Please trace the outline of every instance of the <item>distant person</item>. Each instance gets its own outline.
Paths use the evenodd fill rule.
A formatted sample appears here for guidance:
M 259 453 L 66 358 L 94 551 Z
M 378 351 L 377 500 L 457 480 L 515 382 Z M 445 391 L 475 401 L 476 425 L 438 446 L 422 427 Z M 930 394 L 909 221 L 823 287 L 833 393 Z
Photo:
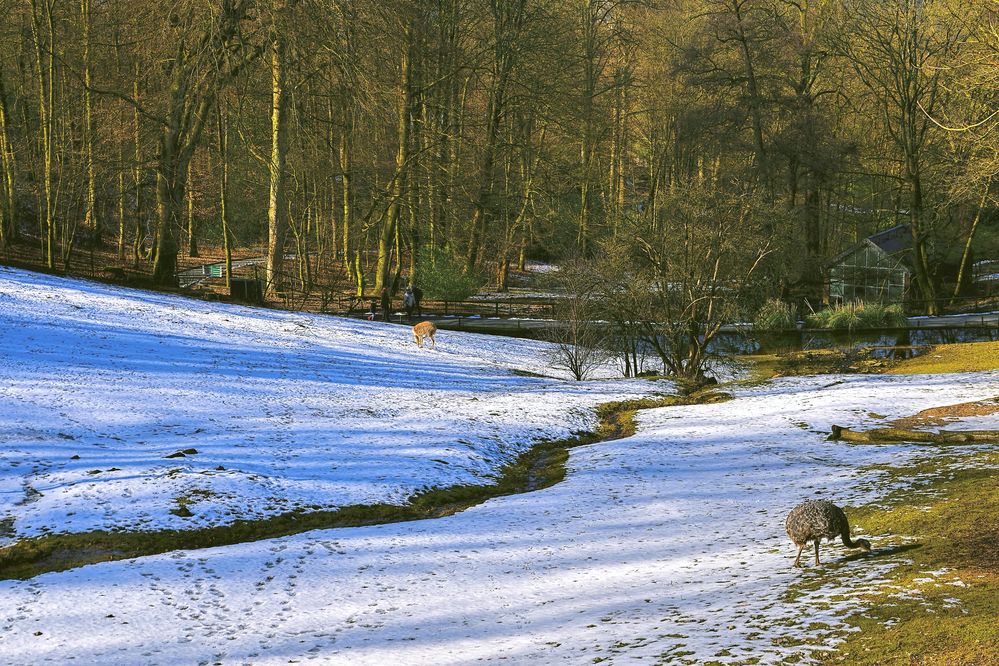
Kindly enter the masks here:
M 371 299 L 369 307 L 367 314 L 367 320 L 372 321 L 375 319 L 378 308 L 378 304 L 376 299 Z
M 422 305 L 421 305 L 423 293 L 422 289 L 415 285 L 412 285 L 412 292 L 414 297 L 415 303 L 415 308 L 418 316 L 422 316 Z
M 381 293 L 381 305 L 383 321 L 388 322 L 390 321 L 391 298 L 387 287 L 384 287 Z
M 409 286 L 404 295 L 403 302 L 404 308 L 406 312 L 408 321 L 412 321 L 414 309 L 415 309 L 416 303 L 413 287 Z

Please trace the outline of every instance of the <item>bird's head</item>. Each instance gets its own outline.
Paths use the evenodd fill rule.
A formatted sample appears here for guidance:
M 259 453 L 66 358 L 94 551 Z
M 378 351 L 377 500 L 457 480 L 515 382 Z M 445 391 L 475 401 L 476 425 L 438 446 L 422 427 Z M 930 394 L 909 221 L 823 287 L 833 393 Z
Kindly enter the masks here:
M 854 543 L 860 548 L 869 553 L 872 549 L 870 542 L 868 540 L 861 538 L 856 539 Z

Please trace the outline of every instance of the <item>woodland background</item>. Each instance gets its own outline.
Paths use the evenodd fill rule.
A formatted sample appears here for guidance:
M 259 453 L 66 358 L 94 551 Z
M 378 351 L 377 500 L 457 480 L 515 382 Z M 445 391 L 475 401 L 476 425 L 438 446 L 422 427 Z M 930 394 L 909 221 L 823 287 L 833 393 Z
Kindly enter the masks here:
M 75 253 L 113 252 L 122 264 L 145 268 L 161 286 L 174 282 L 179 258 L 220 246 L 227 256 L 252 249 L 267 255 L 267 288 L 328 279 L 359 295 L 394 289 L 431 271 L 461 273 L 505 289 L 509 272 L 528 260 L 597 260 L 606 292 L 616 278 L 662 290 L 681 281 L 695 285 L 682 305 L 687 311 L 708 288 L 715 294 L 752 284 L 755 298 L 820 293 L 823 266 L 830 257 L 874 231 L 905 222 L 912 230 L 915 309 L 935 313 L 967 283 L 971 260 L 999 256 L 995 177 L 999 167 L 999 3 L 992 0 L 222 0 L 0 0 L 0 252 L 29 245 L 51 270 L 69 266 Z

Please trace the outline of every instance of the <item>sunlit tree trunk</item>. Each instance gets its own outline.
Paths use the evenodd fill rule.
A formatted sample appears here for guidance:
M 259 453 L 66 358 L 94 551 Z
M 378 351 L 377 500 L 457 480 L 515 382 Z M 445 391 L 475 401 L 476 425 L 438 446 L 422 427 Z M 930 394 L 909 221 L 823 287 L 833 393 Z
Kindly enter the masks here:
M 288 95 L 286 73 L 287 39 L 281 32 L 285 26 L 272 26 L 271 47 L 271 151 L 269 165 L 268 242 L 265 275 L 267 290 L 270 294 L 278 289 L 283 281 L 283 266 L 287 227 L 287 210 L 285 176 L 287 153 Z M 275 10 L 280 12 L 284 3 Z
M 15 167 L 14 152 L 10 136 L 6 92 L 2 67 L 0 67 L 0 168 L 2 172 L 0 176 L 0 246 L 6 247 L 7 243 L 17 239 L 18 231 L 14 201 L 14 179 Z
M 228 215 L 229 152 L 228 143 L 228 106 L 223 102 L 218 105 L 217 112 L 217 125 L 220 168 L 219 191 L 219 212 L 225 261 L 225 277 L 227 290 L 231 290 L 232 254 Z
M 146 233 L 143 189 L 143 176 L 144 172 L 143 161 L 141 127 L 141 120 L 139 111 L 137 107 L 133 109 L 133 137 L 134 153 L 132 175 L 132 182 L 134 190 L 135 208 L 133 247 L 133 266 L 137 269 L 140 259 L 147 259 L 152 248 L 144 248 L 144 242 Z M 136 63 L 133 82 L 133 99 L 139 100 L 140 86 L 140 78 L 139 65 Z
M 42 199 L 39 212 L 40 225 L 44 239 L 43 248 L 47 268 L 55 269 L 56 243 L 56 226 L 54 204 L 53 171 L 54 156 L 53 139 L 54 128 L 53 119 L 53 112 L 55 93 L 54 82 L 55 64 L 52 56 L 53 50 L 54 30 L 52 12 L 53 0 L 31 0 L 32 19 L 31 23 L 38 88 L 38 109 L 39 117 L 43 179 L 42 184 Z M 43 42 L 43 29 L 48 41 Z
M 84 125 L 83 132 L 86 167 L 85 210 L 84 224 L 89 236 L 89 243 L 92 247 L 100 243 L 101 231 L 95 208 L 96 202 L 96 194 L 94 144 L 94 136 L 95 132 L 93 118 L 91 87 L 91 31 L 90 0 L 80 0 L 80 15 L 82 34 Z
M 117 257 L 119 261 L 124 260 L 125 254 L 126 221 L 127 217 L 126 210 L 126 197 L 127 191 L 125 167 L 124 139 L 122 136 L 117 142 L 117 155 L 119 167 L 117 171 L 118 198 L 117 203 L 118 224 L 117 245 Z M 119 128 L 122 134 L 124 129 L 119 123 Z
M 413 96 L 412 84 L 414 39 L 414 26 L 411 22 L 404 25 L 405 45 L 400 63 L 401 79 L 397 110 L 398 132 L 398 148 L 396 158 L 396 172 L 390 191 L 390 203 L 383 220 L 378 239 L 378 252 L 375 290 L 378 294 L 385 288 L 392 288 L 390 276 L 393 267 L 392 258 L 393 245 L 398 249 L 398 229 L 401 215 L 402 199 L 405 192 L 406 169 L 409 154 L 410 134 L 410 113 Z

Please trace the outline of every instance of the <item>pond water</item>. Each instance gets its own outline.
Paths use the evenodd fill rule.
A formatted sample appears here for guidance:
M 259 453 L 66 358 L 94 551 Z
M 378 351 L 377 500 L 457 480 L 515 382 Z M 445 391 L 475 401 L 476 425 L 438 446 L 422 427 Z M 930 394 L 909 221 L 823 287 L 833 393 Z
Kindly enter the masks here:
M 992 327 L 955 327 L 950 328 L 900 329 L 884 329 L 853 331 L 836 331 L 807 329 L 796 331 L 765 333 L 744 332 L 720 334 L 711 346 L 711 352 L 723 354 L 783 353 L 828 348 L 848 348 L 873 347 L 872 356 L 888 358 L 906 358 L 917 355 L 931 345 L 999 340 L 999 329 Z
M 778 354 L 821 349 L 847 349 L 868 348 L 868 357 L 900 360 L 919 355 L 934 345 L 999 340 L 999 328 L 992 326 L 901 328 L 872 329 L 848 331 L 813 329 L 805 329 L 779 332 L 727 331 L 718 334 L 708 347 L 709 353 L 722 356 L 761 354 Z M 439 324 L 444 327 L 496 335 L 537 339 L 545 339 L 545 326 L 512 325 L 513 320 L 476 319 L 459 319 L 457 325 L 450 326 Z M 647 357 L 656 357 L 651 345 L 640 345 L 639 353 Z

